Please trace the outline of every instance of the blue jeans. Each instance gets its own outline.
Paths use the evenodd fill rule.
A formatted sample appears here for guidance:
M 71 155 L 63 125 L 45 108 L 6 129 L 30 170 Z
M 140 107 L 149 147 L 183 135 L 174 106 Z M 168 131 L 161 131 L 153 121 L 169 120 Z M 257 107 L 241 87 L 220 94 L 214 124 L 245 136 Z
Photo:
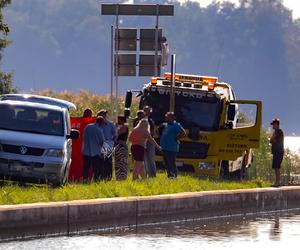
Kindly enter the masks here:
M 146 148 L 145 150 L 144 161 L 146 173 L 148 176 L 149 177 L 156 177 L 156 166 L 154 156 L 155 158 L 155 145 L 149 142 L 147 142 Z
M 176 164 L 176 158 L 177 152 L 163 150 L 163 158 L 164 162 L 167 172 L 168 177 L 171 178 L 176 178 L 178 173 L 178 170 Z

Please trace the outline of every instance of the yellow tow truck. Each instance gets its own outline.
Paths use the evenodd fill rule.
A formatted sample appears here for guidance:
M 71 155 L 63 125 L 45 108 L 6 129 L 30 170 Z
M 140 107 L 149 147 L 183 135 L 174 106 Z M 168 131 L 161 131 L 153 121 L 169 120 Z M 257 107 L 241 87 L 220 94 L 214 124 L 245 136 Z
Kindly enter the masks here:
M 231 86 L 227 83 L 219 82 L 217 77 L 182 74 L 176 73 L 172 93 L 174 93 L 175 105 L 172 109 L 175 111 L 176 119 L 183 126 L 187 133 L 187 137 L 183 138 L 180 142 L 180 150 L 177 156 L 177 160 L 176 164 L 179 170 L 190 170 L 198 176 L 222 177 L 227 178 L 233 177 L 245 178 L 246 171 L 252 162 L 252 149 L 259 147 L 260 134 L 262 115 L 262 105 L 261 101 L 249 100 L 236 100 L 234 92 Z M 166 112 L 170 110 L 171 73 L 165 73 L 164 77 L 152 77 L 151 79 L 137 95 L 140 99 L 139 104 L 140 109 L 147 105 L 152 107 L 153 111 L 151 117 L 154 121 L 155 125 L 155 137 L 159 142 L 159 128 L 164 121 L 164 116 Z M 132 97 L 132 91 L 127 91 L 125 102 L 125 113 L 130 113 L 130 109 Z M 163 165 L 161 153 L 156 151 L 156 162 L 158 167 Z

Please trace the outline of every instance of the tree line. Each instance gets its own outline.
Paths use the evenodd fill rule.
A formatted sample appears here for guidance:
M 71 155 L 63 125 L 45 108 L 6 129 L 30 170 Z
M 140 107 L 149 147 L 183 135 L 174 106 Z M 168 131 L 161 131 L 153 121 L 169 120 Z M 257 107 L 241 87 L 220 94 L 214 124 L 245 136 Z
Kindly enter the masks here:
M 177 53 L 177 72 L 212 75 L 217 75 L 220 80 L 227 81 L 233 85 L 238 98 L 251 99 L 258 99 L 263 101 L 264 111 L 263 116 L 266 124 L 275 116 L 279 116 L 289 132 L 298 127 L 300 120 L 298 109 L 300 102 L 299 94 L 300 90 L 300 19 L 292 19 L 292 13 L 283 5 L 281 0 L 240 0 L 238 7 L 230 3 L 213 3 L 206 8 L 202 8 L 198 3 L 190 2 L 183 4 L 175 3 L 175 17 L 161 18 L 161 24 L 168 39 L 172 53 Z M 261 148 L 255 151 L 255 160 L 251 175 L 256 177 L 269 176 L 269 168 L 271 157 L 267 138 L 268 134 L 265 129 L 262 131 Z M 8 40 L 9 26 L 3 20 L 3 9 L 10 4 L 12 0 L 0 0 L 0 66 L 2 62 L 3 50 L 12 42 Z M 12 73 L 3 72 L 0 68 L 0 94 L 17 91 L 12 84 Z M 89 8 L 80 8 L 81 12 L 76 11 L 75 4 L 79 1 L 73 1 L 73 5 L 68 2 L 72 10 L 61 17 L 58 22 L 72 20 L 73 13 L 77 13 L 76 18 L 80 21 L 80 15 L 88 16 Z M 300 163 L 298 156 L 288 151 L 284 165 L 288 172 L 296 172 Z M 89 41 L 95 40 L 101 43 L 101 47 L 104 51 L 110 42 L 104 36 L 99 40 L 95 39 L 97 32 L 91 32 L 91 27 L 82 31 L 82 40 L 89 39 Z M 137 18 L 131 17 L 124 20 L 123 26 L 133 27 L 138 21 L 145 27 L 147 23 Z M 112 20 L 99 16 L 99 26 L 97 30 L 105 31 Z M 60 26 L 54 35 L 68 39 L 68 32 Z M 74 38 L 79 35 L 73 32 Z M 79 38 L 72 41 L 79 42 Z M 35 1 L 30 1 L 32 6 Z M 60 35 L 66 33 L 65 37 Z
M 9 32 L 9 26 L 3 20 L 3 16 L 2 9 L 12 2 L 10 1 L 12 0 L 0 0 L 0 65 L 1 65 L 3 53 L 3 49 L 7 47 L 10 43 L 10 42 L 7 38 L 7 36 Z M 6 73 L 1 70 L 0 71 L 0 94 L 5 94 L 13 92 L 15 92 L 15 88 L 13 88 L 12 83 L 12 74 L 10 73 Z
M 160 17 L 160 25 L 163 29 L 163 33 L 167 37 L 171 52 L 177 54 L 177 72 L 218 76 L 221 81 L 229 82 L 235 90 L 237 97 L 241 99 L 255 99 L 262 100 L 264 105 L 264 124 L 268 124 L 271 119 L 278 116 L 288 132 L 300 132 L 297 127 L 300 122 L 300 117 L 297 112 L 300 101 L 298 97 L 300 76 L 300 21 L 293 19 L 291 11 L 284 6 L 281 0 L 240 0 L 240 5 L 234 5 L 228 2 L 218 3 L 213 2 L 208 7 L 204 8 L 196 2 L 187 2 L 183 4 L 172 2 L 175 6 L 175 17 Z M 34 26 L 35 33 L 32 39 L 45 39 L 49 42 L 54 41 L 53 47 L 57 46 L 57 52 L 46 47 L 43 52 L 37 49 L 32 65 L 42 71 L 39 61 L 55 65 L 57 58 L 48 54 L 61 53 L 60 61 L 66 66 L 62 70 L 55 68 L 52 75 L 56 73 L 62 77 L 61 82 L 65 81 L 64 76 L 73 74 L 78 76 L 65 78 L 73 80 L 80 78 L 82 82 L 87 78 L 96 85 L 96 74 L 100 75 L 103 86 L 109 81 L 109 70 L 110 26 L 113 22 L 113 17 L 101 16 L 100 11 L 100 3 L 108 1 L 99 1 L 95 5 L 79 0 L 70 1 L 64 0 L 64 5 L 49 14 L 45 6 L 46 1 L 29 0 L 16 4 L 14 8 L 19 13 L 25 12 L 29 17 L 28 26 Z M 134 27 L 138 25 L 145 27 L 154 27 L 154 21 L 146 18 L 134 17 L 122 17 L 122 27 Z M 11 85 L 11 74 L 1 73 L 1 86 L 10 89 Z M 8 30 L 1 25 L 1 55 L 3 50 L 9 43 L 6 38 Z M 131 83 L 138 80 L 125 80 L 121 84 L 135 88 L 141 85 L 141 80 L 135 85 Z M 90 75 L 87 70 L 79 72 L 75 67 L 82 67 L 81 60 L 85 61 Z M 1 0 L 1 10 L 9 4 L 11 0 Z M 82 88 L 82 85 L 72 83 L 72 87 Z M 40 44 L 36 41 L 29 40 L 33 44 Z M 157 1 L 147 1 L 147 3 L 157 3 Z M 146 3 L 141 0 L 134 3 Z M 159 3 L 170 3 L 163 0 Z M 32 32 L 29 28 L 26 32 Z M 1 13 L 1 24 L 3 17 Z M 25 84 L 21 82 L 17 85 Z

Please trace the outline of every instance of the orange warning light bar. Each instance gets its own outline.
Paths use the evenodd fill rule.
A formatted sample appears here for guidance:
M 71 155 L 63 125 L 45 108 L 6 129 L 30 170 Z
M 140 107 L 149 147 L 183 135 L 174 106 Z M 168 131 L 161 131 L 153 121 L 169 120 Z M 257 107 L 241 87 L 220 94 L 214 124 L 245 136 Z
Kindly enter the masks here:
M 177 81 L 181 81 L 198 82 L 216 83 L 217 83 L 218 79 L 217 77 L 204 76 L 196 75 L 180 74 L 176 73 L 175 76 L 175 80 Z M 164 75 L 167 80 L 171 80 L 171 73 L 165 73 L 165 75 Z
M 165 73 L 165 75 L 164 75 L 166 80 L 171 80 L 171 73 Z M 177 74 L 175 74 L 175 79 L 176 81 L 180 79 L 179 78 Z
M 158 81 L 157 77 L 152 77 L 151 80 L 151 85 L 156 85 L 157 83 L 157 79 Z
M 215 86 L 215 83 L 209 82 L 207 86 L 208 90 L 210 91 L 214 90 Z

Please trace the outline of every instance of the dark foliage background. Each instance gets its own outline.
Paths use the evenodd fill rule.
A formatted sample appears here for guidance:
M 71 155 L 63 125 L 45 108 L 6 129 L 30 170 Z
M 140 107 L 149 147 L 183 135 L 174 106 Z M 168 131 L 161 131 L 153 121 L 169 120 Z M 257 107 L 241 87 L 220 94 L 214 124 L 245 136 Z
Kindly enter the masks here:
M 293 19 L 290 11 L 285 8 L 280 0 L 240 0 L 240 7 L 229 3 L 213 4 L 204 9 L 196 3 L 189 2 L 183 5 L 175 2 L 175 17 L 161 17 L 160 23 L 169 42 L 172 52 L 177 54 L 177 71 L 186 73 L 218 76 L 220 80 L 231 83 L 235 90 L 237 97 L 241 99 L 256 99 L 264 101 L 264 126 L 267 127 L 272 117 L 279 117 L 282 121 L 282 125 L 287 134 L 295 133 L 300 135 L 300 118 L 298 110 L 300 103 L 298 96 L 300 91 L 300 21 Z M 62 0 L 58 1 L 42 0 L 14 0 L 4 11 L 5 20 L 10 26 L 10 40 L 14 41 L 5 51 L 3 69 L 14 73 L 15 86 L 24 91 L 47 89 L 77 91 L 83 88 L 98 94 L 107 94 L 110 90 L 110 26 L 115 22 L 114 18 L 100 15 L 100 0 Z M 121 17 L 121 27 L 154 27 L 156 18 L 144 17 Z M 140 88 L 147 78 L 124 78 L 120 79 L 120 94 L 124 94 L 125 90 Z M 135 3 L 151 3 L 151 1 L 135 1 Z
M 2 62 L 3 49 L 7 47 L 8 46 L 10 42 L 7 38 L 7 36 L 9 32 L 9 28 L 7 24 L 3 21 L 3 17 L 2 10 L 5 7 L 9 4 L 10 4 L 11 0 L 0 0 L 0 66 Z M 12 92 L 15 92 L 15 90 L 12 86 L 12 74 L 3 72 L 0 67 L 0 94 L 4 94 Z

